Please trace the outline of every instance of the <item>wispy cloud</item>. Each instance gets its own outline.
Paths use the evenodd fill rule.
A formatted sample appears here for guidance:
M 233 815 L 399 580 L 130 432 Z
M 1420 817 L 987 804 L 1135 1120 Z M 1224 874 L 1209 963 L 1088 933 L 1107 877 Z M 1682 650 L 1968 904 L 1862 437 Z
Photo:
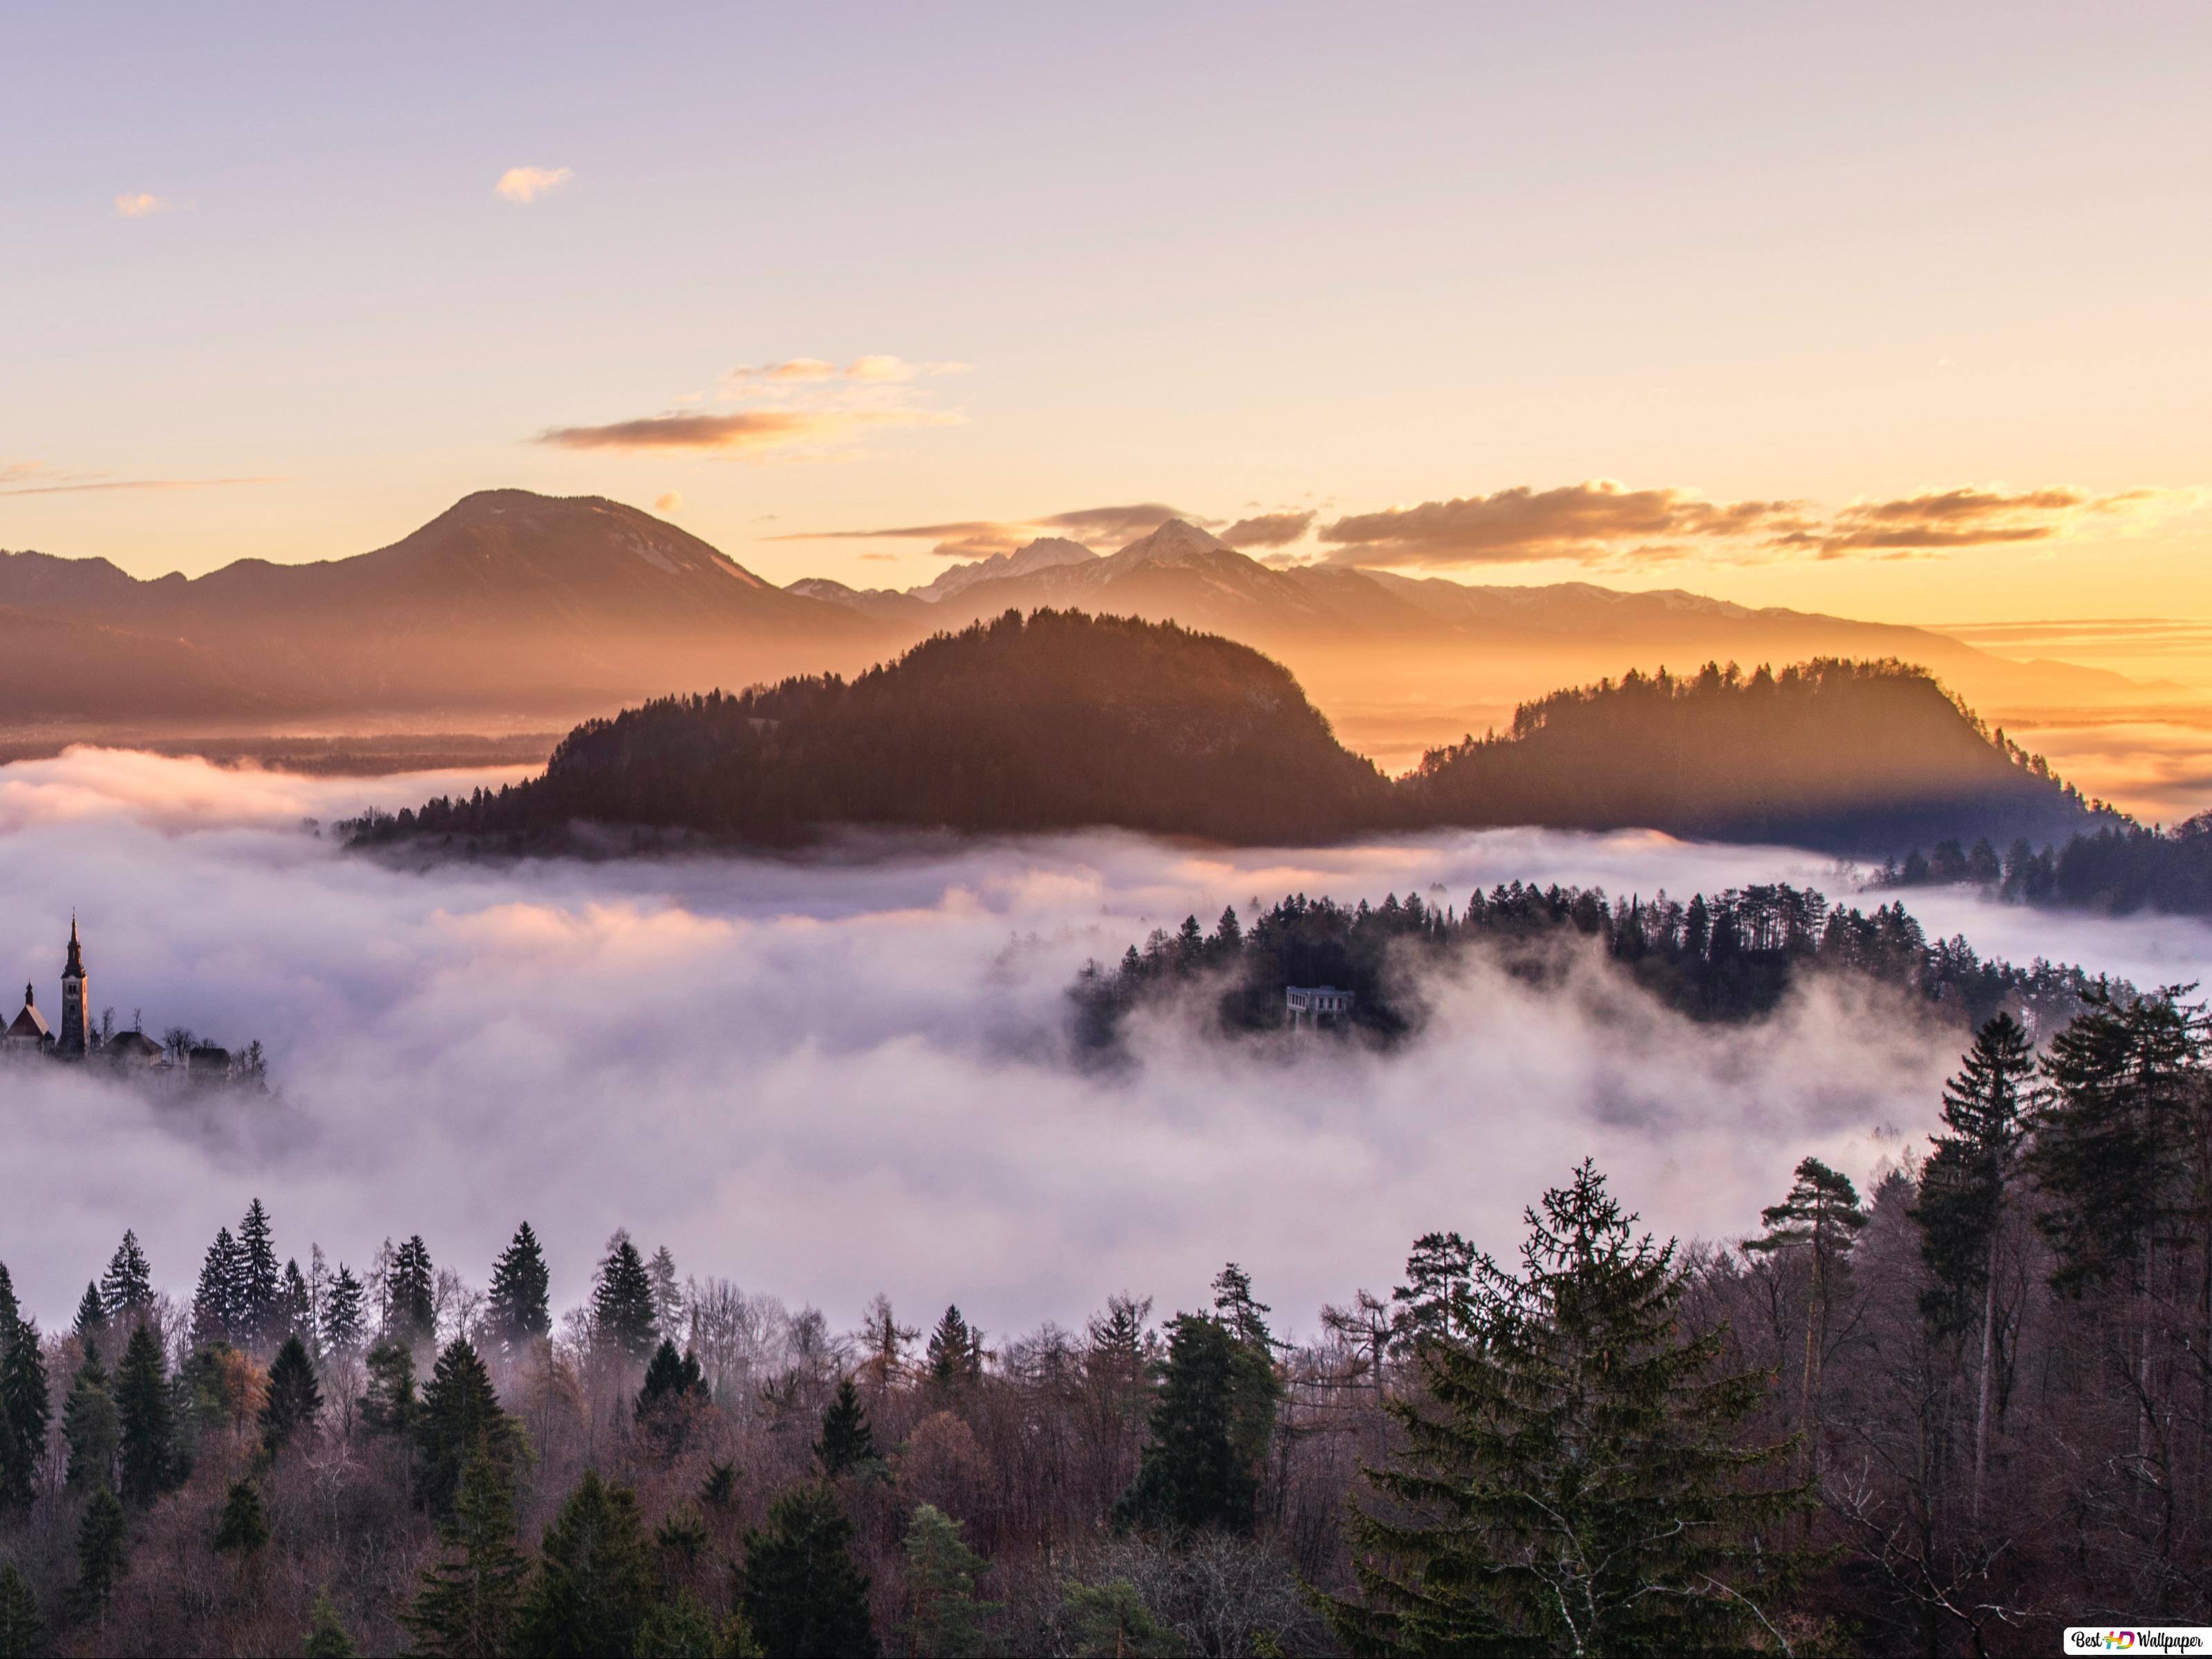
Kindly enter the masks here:
M 1311 511 L 1267 513 L 1239 520 L 1220 532 L 1221 539 L 1234 549 L 1284 547 L 1304 538 L 1310 528 L 1316 515 Z
M 529 204 L 563 186 L 574 178 L 573 169 L 566 167 L 550 168 L 526 166 L 509 168 L 501 175 L 495 186 L 497 193 L 504 199 L 515 204 Z
M 0 495 L 20 496 L 86 493 L 179 491 L 282 482 L 281 475 L 200 478 L 115 478 L 103 472 L 52 470 L 42 462 L 0 463 Z
M 951 423 L 959 417 L 942 412 L 917 410 L 750 410 L 722 414 L 680 411 L 602 424 L 550 428 L 537 435 L 537 443 L 569 449 L 647 452 L 684 450 L 745 454 L 797 446 L 829 444 L 863 428 Z
M 793 533 L 772 538 L 781 540 L 928 540 L 936 544 L 930 550 L 939 556 L 969 559 L 1009 551 L 1043 537 L 1061 536 L 1096 549 L 1119 547 L 1147 534 L 1174 518 L 1204 526 L 1219 521 L 1155 501 L 1076 509 L 1012 520 L 972 520 Z
M 137 219 L 171 211 L 184 204 L 148 192 L 127 192 L 112 198 L 114 211 L 121 217 Z
M 825 359 L 801 356 L 764 364 L 736 366 L 722 377 L 720 396 L 726 399 L 756 397 L 770 389 L 842 382 L 855 386 L 900 385 L 920 378 L 972 373 L 972 366 L 958 362 L 910 362 L 891 355 L 875 354 L 860 356 L 842 367 Z
M 1798 500 L 1717 501 L 1678 486 L 1632 489 L 1616 481 L 1599 479 L 1542 490 L 1527 487 L 1342 517 L 1318 531 L 1328 562 L 1347 566 L 1444 568 L 1548 561 L 1620 564 L 1680 558 L 1692 552 L 1743 562 L 1810 556 L 1819 558 L 1925 556 L 1971 547 L 2052 541 L 2075 533 L 2090 520 L 2114 521 L 2181 509 L 2201 500 L 2200 491 L 2143 488 L 2100 495 L 2068 485 L 2014 490 L 1998 486 L 1929 489 L 1896 499 L 1860 501 L 1832 511 Z

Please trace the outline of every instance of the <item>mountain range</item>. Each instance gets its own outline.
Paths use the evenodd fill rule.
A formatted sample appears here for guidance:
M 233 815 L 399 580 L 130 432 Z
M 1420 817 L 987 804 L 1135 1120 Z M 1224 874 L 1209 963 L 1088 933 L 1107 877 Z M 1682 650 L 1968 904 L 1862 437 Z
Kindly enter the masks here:
M 1378 710 L 1416 730 L 1421 747 L 1460 736 L 1460 719 L 1577 680 L 1717 661 L 1783 662 L 1819 656 L 1900 659 L 1926 665 L 1975 702 L 2001 705 L 2106 701 L 2139 689 L 2120 677 L 2062 664 L 2008 661 L 1929 630 L 1729 604 L 1678 591 L 1627 593 L 1589 584 L 1486 587 L 1339 567 L 1270 568 L 1192 525 L 1174 520 L 1111 554 L 1056 537 L 946 571 L 906 592 L 855 589 L 820 578 L 778 587 L 678 527 L 620 502 L 502 489 L 472 494 L 397 544 L 352 557 L 295 565 L 245 559 L 202 576 L 137 580 L 106 560 L 0 552 L 0 703 L 9 722 L 71 726 L 153 720 L 229 726 L 395 717 L 415 729 L 483 730 L 501 720 L 571 720 L 661 694 L 757 684 L 795 672 L 855 672 L 927 636 L 988 616 L 1049 607 L 1170 621 L 1252 644 L 1283 662 L 1364 748 L 1392 748 L 1372 732 Z

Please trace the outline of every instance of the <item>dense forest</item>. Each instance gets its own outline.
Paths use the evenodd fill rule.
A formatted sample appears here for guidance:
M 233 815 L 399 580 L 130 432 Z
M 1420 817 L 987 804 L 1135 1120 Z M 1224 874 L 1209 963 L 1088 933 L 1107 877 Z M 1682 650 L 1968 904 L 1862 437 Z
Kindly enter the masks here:
M 1577 961 L 1600 958 L 1662 1005 L 1700 1020 L 1749 1021 L 1771 1012 L 1791 988 L 1812 975 L 1854 975 L 1898 989 L 1965 1030 L 2008 1011 L 2037 1031 L 2063 1025 L 2098 992 L 2132 996 L 2132 988 L 2039 959 L 2026 967 L 1979 957 L 1963 938 L 1930 940 L 1901 902 L 1863 910 L 1830 903 L 1820 892 L 1775 884 L 1693 896 L 1686 904 L 1664 895 L 1615 902 L 1601 890 L 1515 883 L 1472 894 L 1463 911 L 1409 895 L 1349 906 L 1296 894 L 1253 913 L 1249 925 L 1231 907 L 1209 933 L 1194 915 L 1172 933 L 1158 928 L 1109 968 L 1088 963 L 1070 990 L 1079 1048 L 1093 1055 L 1115 1054 L 1125 1020 L 1139 1007 L 1198 997 L 1210 1004 L 1216 1030 L 1231 1035 L 1279 1030 L 1285 1023 L 1285 988 L 1328 986 L 1354 993 L 1352 1008 L 1324 1025 L 1393 1039 L 1419 1026 L 1425 976 L 1478 951 L 1531 983 L 1555 984 Z
M 465 853 L 661 846 L 692 835 L 775 845 L 798 844 L 832 824 L 902 826 L 993 833 L 1107 826 L 1243 843 L 1297 843 L 1393 830 L 1531 824 L 1576 829 L 1652 828 L 1686 836 L 1776 842 L 1881 857 L 1941 836 L 2056 836 L 2094 821 L 2094 810 L 2040 762 L 1984 726 L 1923 671 L 1899 664 L 1817 661 L 1774 672 L 1711 665 L 1692 679 L 1634 675 L 1523 705 L 1509 731 L 1436 750 L 1395 784 L 1341 746 L 1287 671 L 1246 647 L 1170 625 L 1040 610 L 938 636 L 858 678 L 804 678 L 750 690 L 665 699 L 575 728 L 533 781 L 358 820 L 347 828 L 356 845 L 409 840 Z M 585 823 L 629 836 L 579 835 Z
M 922 1332 L 878 1297 L 852 1331 L 613 1237 L 586 1301 L 556 1321 L 544 1248 L 524 1224 L 479 1286 L 410 1236 L 364 1267 L 285 1258 L 260 1201 L 209 1246 L 189 1301 L 167 1295 L 127 1232 L 64 1330 L 43 1331 L 0 1273 L 0 1652 L 781 1655 L 2051 1652 L 2064 1624 L 2211 1622 L 2212 1077 L 2204 1011 L 2169 992 L 2125 1000 L 2094 994 L 2041 1050 L 2008 1014 L 1974 1033 L 1920 1166 L 1879 1172 L 1869 1193 L 1809 1156 L 1743 1238 L 1685 1246 L 1650 1237 L 1587 1163 L 1529 1207 L 1519 1250 L 1492 1258 L 1451 1231 L 1421 1235 L 1396 1285 L 1356 1287 L 1293 1338 L 1235 1263 L 1217 1276 L 1211 1304 L 1156 1321 L 1149 1301 L 1118 1296 L 1084 1327 L 991 1335 L 950 1306 Z
M 1958 838 L 1938 842 L 1930 852 L 1916 851 L 1886 866 L 1879 879 L 1893 886 L 1972 884 L 2018 902 L 2123 914 L 2144 909 L 2185 915 L 2212 915 L 2212 812 L 2194 817 L 2171 830 L 2133 824 L 2107 824 L 2071 836 L 2063 844 L 2037 848 L 2025 839 L 2016 839 L 2001 857 L 1987 839 L 1966 848 Z

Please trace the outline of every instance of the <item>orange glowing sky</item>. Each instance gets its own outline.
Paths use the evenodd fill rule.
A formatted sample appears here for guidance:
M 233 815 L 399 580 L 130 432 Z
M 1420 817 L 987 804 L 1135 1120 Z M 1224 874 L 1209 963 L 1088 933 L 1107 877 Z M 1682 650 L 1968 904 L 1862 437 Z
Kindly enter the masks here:
M 137 574 L 347 555 L 393 540 L 468 490 L 503 483 L 653 506 L 775 580 L 819 573 L 866 586 L 926 581 L 951 547 L 1095 506 L 1156 501 L 1247 533 L 1255 554 L 1361 560 L 1478 581 L 1603 580 L 1901 622 L 2013 626 L 1983 643 L 2212 685 L 2212 12 L 2156 6 L 1432 8 L 808 9 L 789 16 L 681 6 L 634 18 L 591 9 L 394 7 L 357 16 L 149 8 L 131 26 L 64 8 L 18 21 L 7 98 L 6 397 L 0 399 L 0 546 L 106 556 Z M 786 538 L 936 526 L 985 529 L 872 540 Z

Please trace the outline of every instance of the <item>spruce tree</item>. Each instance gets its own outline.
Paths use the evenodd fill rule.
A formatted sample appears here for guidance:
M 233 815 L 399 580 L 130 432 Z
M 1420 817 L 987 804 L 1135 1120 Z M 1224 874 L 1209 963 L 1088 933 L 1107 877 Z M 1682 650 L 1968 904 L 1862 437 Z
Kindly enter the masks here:
M 22 1316 L 6 1265 L 0 1263 L 0 1515 L 27 1509 L 34 1498 L 39 1469 L 44 1460 L 51 1405 L 40 1338 L 35 1319 Z
M 684 1298 L 672 1254 L 665 1244 L 658 1247 L 647 1263 L 647 1273 L 652 1284 L 656 1328 L 665 1336 L 672 1336 L 682 1328 L 684 1319 Z
M 1923 1310 L 1940 1330 L 1979 1326 L 1972 1511 L 1978 1516 L 1985 1474 L 1995 1370 L 1998 1287 L 1997 1261 L 2026 1125 L 2027 1091 L 2036 1072 L 2033 1047 L 2024 1030 L 2008 1013 L 2001 1013 L 1981 1027 L 1960 1072 L 1945 1085 L 1942 1115 L 1948 1133 L 1932 1137 L 1933 1149 L 1921 1172 L 1917 1202 L 1910 1213 L 1923 1231 L 1923 1255 L 1934 1283 L 1923 1297 Z
M 517 1447 L 514 1421 L 501 1408 L 483 1361 L 471 1345 L 458 1338 L 441 1352 L 422 1395 L 414 1428 L 420 1459 L 416 1498 L 435 1516 L 450 1510 L 469 1460 L 480 1453 L 489 1456 L 503 1471 L 511 1471 Z
M 122 1326 L 140 1321 L 152 1310 L 154 1297 L 149 1263 L 133 1231 L 127 1229 L 100 1280 L 101 1295 L 108 1319 Z
M 122 1493 L 135 1504 L 147 1504 L 171 1486 L 179 1462 L 171 1387 L 161 1345 L 149 1322 L 134 1326 L 119 1365 L 115 1387 L 119 1427 Z
M 120 1420 L 108 1377 L 95 1343 L 87 1342 L 84 1359 L 72 1382 L 63 1412 L 63 1436 L 68 1449 L 66 1483 L 70 1490 L 82 1492 L 115 1486 L 117 1456 L 120 1443 Z
M 2101 990 L 2087 994 L 2082 1012 L 2052 1039 L 2043 1063 L 2051 1095 L 2037 1116 L 2029 1163 L 2046 1203 L 2038 1218 L 2056 1251 L 2053 1286 L 2071 1296 L 2117 1283 L 2131 1291 L 2143 1287 L 2151 1240 L 2166 1234 L 2187 1199 L 2195 1107 L 2202 1081 L 2205 1021 L 2202 1008 L 2180 1003 L 2178 988 L 2122 1006 Z
M 654 1599 L 652 1564 L 634 1492 L 629 1487 L 604 1481 L 596 1471 L 587 1470 L 544 1536 L 537 1573 L 517 1616 L 514 1650 L 551 1659 L 590 1659 L 632 1652 L 641 1620 Z
M 508 1651 L 507 1642 L 522 1596 L 528 1566 L 516 1547 L 510 1474 L 480 1441 L 464 1469 L 453 1511 L 441 1526 L 442 1558 L 425 1571 L 411 1609 L 403 1616 L 420 1652 L 448 1659 L 492 1659 Z
M 264 1447 L 273 1458 L 296 1434 L 314 1429 L 323 1401 L 313 1364 L 298 1334 L 288 1335 L 271 1364 L 268 1376 L 267 1397 L 259 1418 Z
M 37 1659 L 47 1651 L 46 1626 L 31 1588 L 13 1562 L 0 1562 L 0 1659 Z
M 102 1620 L 117 1583 L 128 1571 L 127 1529 L 122 1507 L 112 1492 L 103 1487 L 94 1493 L 80 1520 L 76 1541 L 77 1580 L 71 1592 L 72 1607 L 77 1617 L 87 1621 Z
M 250 1479 L 243 1479 L 230 1482 L 212 1544 L 217 1553 L 235 1553 L 249 1559 L 268 1544 L 271 1530 L 257 1487 Z
M 625 1230 L 617 1231 L 609 1241 L 607 1251 L 599 1266 L 592 1296 L 596 1340 L 617 1351 L 635 1362 L 644 1362 L 653 1351 L 659 1336 L 651 1278 L 647 1267 Z
M 1747 1252 L 1772 1255 L 1802 1254 L 1808 1274 L 1799 1419 L 1802 1455 L 1808 1470 L 1817 1478 L 1821 1439 L 1818 1418 L 1819 1380 L 1833 1303 L 1847 1286 L 1850 1256 L 1868 1219 L 1852 1182 L 1817 1158 L 1807 1157 L 1796 1166 L 1792 1188 L 1779 1204 L 1765 1207 L 1760 1215 L 1765 1232 L 1743 1244 Z
M 706 1402 L 708 1393 L 697 1358 L 687 1352 L 679 1356 L 672 1341 L 664 1338 L 649 1364 L 633 1413 L 639 1427 L 664 1456 L 673 1456 L 688 1437 L 693 1410 Z
M 331 1282 L 321 1314 L 320 1338 L 326 1351 L 343 1357 L 359 1352 L 366 1335 L 365 1286 L 343 1261 Z
M 1177 1532 L 1207 1528 L 1247 1532 L 1255 1518 L 1261 1472 L 1280 1387 L 1265 1351 L 1239 1340 L 1226 1322 L 1212 1316 L 1179 1315 L 1170 1324 L 1168 1354 L 1137 1478 L 1114 1509 L 1115 1524 Z
M 360 1650 L 346 1629 L 326 1588 L 319 1589 L 311 1611 L 310 1621 L 302 1640 L 302 1659 L 360 1659 Z
M 295 1258 L 286 1262 L 279 1298 L 279 1314 L 274 1328 L 274 1340 L 279 1341 L 295 1335 L 312 1350 L 319 1342 L 313 1297 L 307 1279 Z
M 73 1334 L 82 1342 L 88 1344 L 106 1337 L 107 1322 L 105 1307 L 97 1283 L 88 1282 L 77 1308 L 72 1328 Z
M 949 1305 L 931 1334 L 925 1351 L 926 1368 L 930 1380 L 941 1389 L 963 1387 L 979 1379 L 981 1368 L 981 1334 L 970 1328 L 957 1305 Z
M 281 1272 L 273 1242 L 273 1230 L 267 1211 L 258 1196 L 252 1200 L 238 1235 L 238 1292 L 237 1326 L 232 1341 L 257 1353 L 264 1351 L 280 1339 L 283 1316 Z
M 997 1607 L 977 1601 L 975 1585 L 988 1565 L 961 1537 L 961 1524 L 930 1504 L 922 1504 L 910 1516 L 903 1547 L 907 1561 L 907 1580 L 913 1605 L 911 1632 L 912 1650 L 920 1659 L 960 1659 L 984 1650 L 986 1620 Z
M 488 1299 L 488 1316 L 492 1332 L 510 1353 L 534 1340 L 549 1334 L 551 1328 L 550 1304 L 550 1273 L 537 1237 L 526 1220 L 519 1226 L 510 1243 L 494 1262 Z
M 432 1340 L 435 1334 L 435 1273 L 428 1249 L 420 1235 L 412 1236 L 400 1246 L 392 1261 L 387 1287 L 386 1339 L 410 1348 Z
M 864 1407 L 850 1376 L 842 1378 L 836 1395 L 823 1413 L 821 1436 L 812 1448 L 825 1477 L 834 1479 L 850 1471 L 865 1471 L 881 1461 Z
M 1424 1341 L 1415 1352 L 1424 1388 L 1391 1402 L 1405 1444 L 1387 1468 L 1366 1471 L 1389 1510 L 1353 1505 L 1352 1556 L 1360 1600 L 1319 1599 L 1335 1632 L 1353 1655 L 1491 1652 L 1659 1653 L 1736 1651 L 1767 1644 L 1768 1619 L 1801 1559 L 1775 1548 L 1771 1534 L 1808 1499 L 1804 1487 L 1760 1487 L 1755 1477 L 1786 1454 L 1787 1444 L 1741 1447 L 1737 1434 L 1768 1386 L 1765 1373 L 1714 1376 L 1725 1333 L 1685 1336 L 1679 1321 L 1687 1277 L 1674 1245 L 1639 1236 L 1587 1161 L 1525 1216 L 1528 1230 L 1516 1272 L 1477 1257 L 1469 1340 Z
M 242 1341 L 245 1309 L 244 1268 L 241 1254 L 228 1227 L 221 1228 L 205 1255 L 194 1299 L 191 1342 L 195 1348 L 237 1346 Z
M 766 1528 L 746 1532 L 738 1600 L 746 1621 L 764 1652 L 800 1659 L 872 1659 L 880 1650 L 868 1614 L 868 1578 L 849 1553 L 853 1529 L 830 1488 L 820 1485 L 787 1489 L 771 1504 Z
M 357 1405 L 363 1426 L 373 1434 L 403 1436 L 412 1434 L 419 1409 L 412 1352 L 406 1345 L 386 1340 L 372 1348 L 366 1357 L 367 1391 Z

